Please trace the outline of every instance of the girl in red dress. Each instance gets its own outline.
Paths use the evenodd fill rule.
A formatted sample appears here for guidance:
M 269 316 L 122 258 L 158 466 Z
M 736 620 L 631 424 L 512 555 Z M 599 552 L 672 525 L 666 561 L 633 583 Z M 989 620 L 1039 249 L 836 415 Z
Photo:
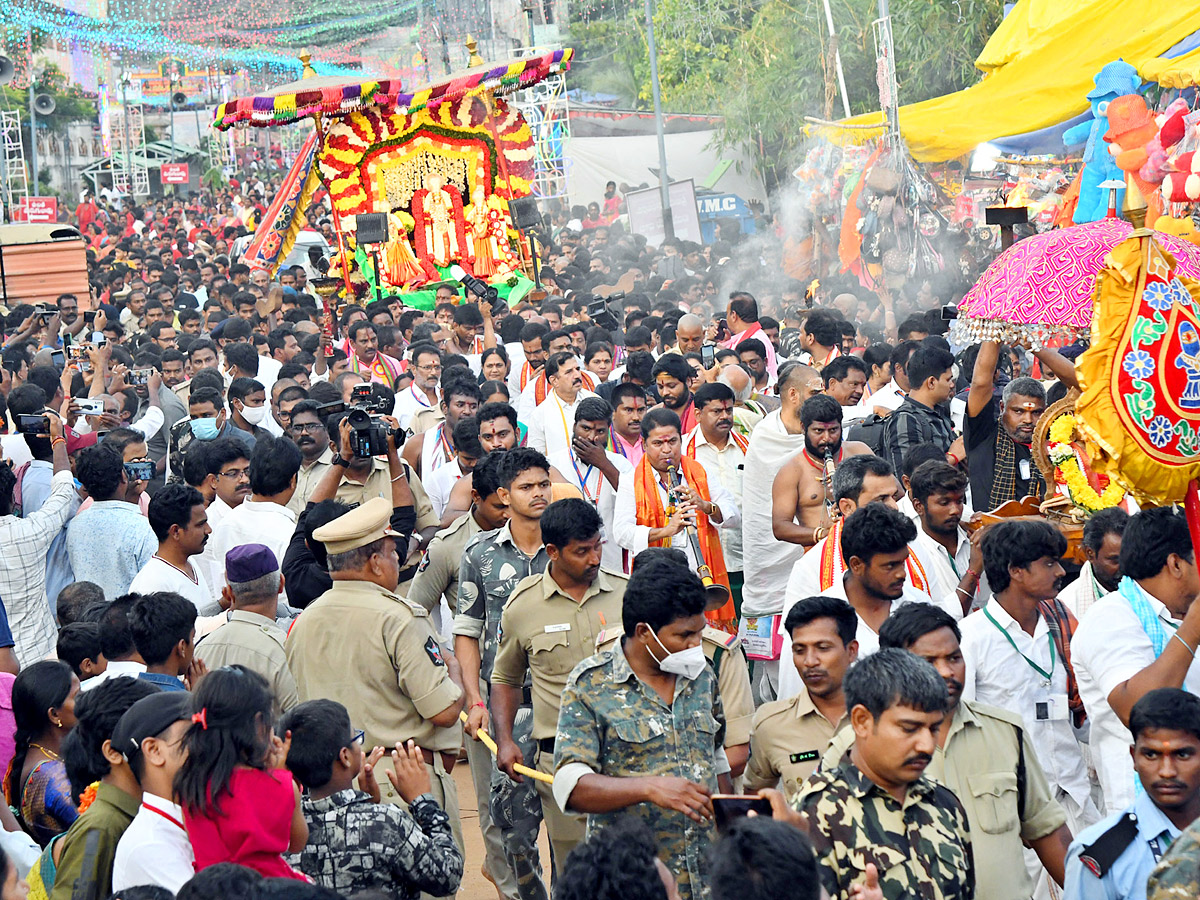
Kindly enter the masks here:
M 303 849 L 309 833 L 300 808 L 300 790 L 284 766 L 291 734 L 281 740 L 272 734 L 272 696 L 265 678 L 238 664 L 213 671 L 203 678 L 195 693 L 193 723 L 183 740 L 187 758 L 176 777 L 176 792 L 183 810 L 185 825 L 194 850 L 196 871 L 225 861 L 249 867 L 266 876 L 308 880 L 284 861 L 282 854 Z

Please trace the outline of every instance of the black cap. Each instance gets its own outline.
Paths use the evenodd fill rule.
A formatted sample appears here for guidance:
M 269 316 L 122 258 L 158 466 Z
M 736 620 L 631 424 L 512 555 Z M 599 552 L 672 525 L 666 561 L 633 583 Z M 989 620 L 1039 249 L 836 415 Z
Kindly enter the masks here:
M 162 691 L 138 700 L 122 715 L 114 729 L 111 741 L 113 748 L 129 760 L 141 752 L 142 741 L 161 734 L 177 721 L 190 720 L 192 715 L 192 699 L 189 693 L 181 691 Z

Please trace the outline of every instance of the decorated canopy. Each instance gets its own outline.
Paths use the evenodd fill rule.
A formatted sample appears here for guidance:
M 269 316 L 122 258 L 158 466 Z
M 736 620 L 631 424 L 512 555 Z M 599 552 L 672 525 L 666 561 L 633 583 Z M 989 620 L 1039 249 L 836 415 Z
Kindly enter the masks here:
M 213 126 L 218 130 L 226 130 L 236 125 L 244 124 L 262 127 L 292 123 L 314 115 L 343 115 L 369 106 L 395 107 L 401 87 L 400 79 L 372 81 L 352 81 L 339 77 L 305 77 L 299 80 L 280 85 L 256 95 L 232 99 L 217 106 Z
M 1041 342 L 1056 334 L 1084 334 L 1092 325 L 1094 282 L 1109 252 L 1132 233 L 1132 226 L 1123 219 L 1108 218 L 1085 224 L 1054 230 L 1020 240 L 997 257 L 959 305 L 959 318 L 955 325 L 955 336 L 966 343 L 985 340 Z M 1175 255 L 1181 273 L 1200 279 L 1200 247 L 1171 235 L 1155 234 L 1160 245 Z
M 1077 368 L 1083 392 L 1076 404 L 1077 424 L 1086 441 L 1094 470 L 1116 479 L 1140 501 L 1161 505 L 1184 500 L 1189 481 L 1200 473 L 1200 281 L 1179 271 L 1175 256 L 1166 250 L 1161 235 L 1141 228 L 1113 250 L 1097 282 L 1091 346 L 1078 360 Z

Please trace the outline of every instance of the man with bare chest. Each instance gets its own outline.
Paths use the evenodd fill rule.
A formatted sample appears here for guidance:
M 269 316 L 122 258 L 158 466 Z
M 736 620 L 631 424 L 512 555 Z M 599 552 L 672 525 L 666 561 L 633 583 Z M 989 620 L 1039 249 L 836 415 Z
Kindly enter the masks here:
M 862 442 L 842 440 L 842 408 L 832 397 L 819 395 L 807 399 L 801 408 L 801 422 L 804 429 L 804 449 L 785 463 L 775 478 L 772 493 L 772 530 L 776 539 L 810 547 L 827 535 L 833 522 L 830 513 L 833 503 L 829 476 L 837 465 L 847 457 L 871 453 L 870 448 Z

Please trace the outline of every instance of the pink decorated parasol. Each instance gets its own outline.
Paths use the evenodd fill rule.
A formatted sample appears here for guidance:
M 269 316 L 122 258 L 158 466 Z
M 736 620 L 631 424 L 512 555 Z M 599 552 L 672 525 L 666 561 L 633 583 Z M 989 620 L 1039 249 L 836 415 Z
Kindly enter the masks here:
M 999 255 L 961 301 L 952 336 L 956 342 L 968 344 L 983 340 L 1010 342 L 1032 342 L 1035 347 L 1056 336 L 1086 336 L 1092 326 L 1094 278 L 1102 269 L 1109 251 L 1131 235 L 1134 226 L 1122 219 L 1108 218 L 1089 223 L 1055 230 L 1020 240 Z M 1171 235 L 1155 233 L 1156 240 L 1176 258 L 1179 273 L 1195 278 L 1200 277 L 1200 247 Z

